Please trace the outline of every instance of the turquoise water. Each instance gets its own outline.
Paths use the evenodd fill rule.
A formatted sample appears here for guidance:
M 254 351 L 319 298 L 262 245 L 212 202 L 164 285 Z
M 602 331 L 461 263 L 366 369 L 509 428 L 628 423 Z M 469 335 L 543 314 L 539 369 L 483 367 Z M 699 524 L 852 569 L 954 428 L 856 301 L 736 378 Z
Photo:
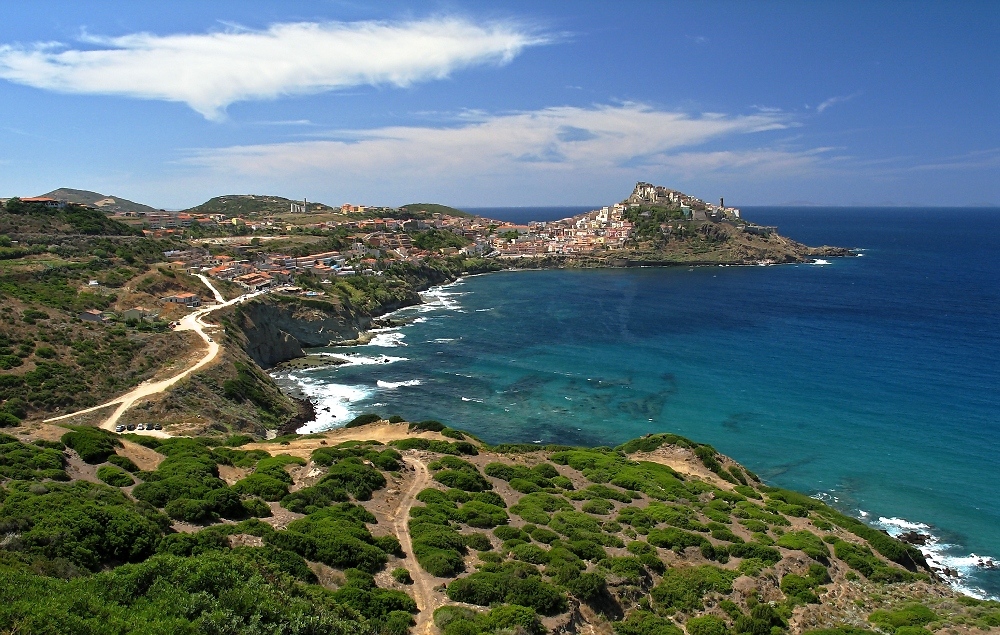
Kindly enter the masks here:
M 400 414 L 411 420 L 434 418 L 491 440 L 613 445 L 648 432 L 670 431 L 710 444 L 751 468 L 770 483 L 811 493 L 893 532 L 918 523 L 938 540 L 930 555 L 964 573 L 959 583 L 982 594 L 1000 595 L 1000 572 L 977 567 L 973 554 L 1000 556 L 1000 462 L 996 454 L 1000 437 L 1000 345 L 995 322 L 1000 312 L 997 210 L 754 210 L 744 214 L 804 242 L 861 248 L 863 256 L 812 265 L 611 270 L 505 272 L 469 278 L 426 294 L 426 304 L 397 313 L 416 321 L 400 329 L 383 332 L 368 346 L 326 351 L 352 360 L 350 364 L 292 375 L 317 401 L 321 413 L 312 430 L 336 425 L 363 411 Z

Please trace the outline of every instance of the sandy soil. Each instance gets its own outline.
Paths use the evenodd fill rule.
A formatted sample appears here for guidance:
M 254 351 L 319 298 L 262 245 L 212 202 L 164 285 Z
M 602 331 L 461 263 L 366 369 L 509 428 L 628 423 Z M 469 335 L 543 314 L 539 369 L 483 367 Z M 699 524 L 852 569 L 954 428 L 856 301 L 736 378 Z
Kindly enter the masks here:
M 166 390 L 184 378 L 213 362 L 220 352 L 220 345 L 214 341 L 209 332 L 218 327 L 203 321 L 204 316 L 220 308 L 238 303 L 255 294 L 247 294 L 236 299 L 200 309 L 184 316 L 175 331 L 194 331 L 205 343 L 206 349 L 200 359 L 181 372 L 162 380 L 144 382 L 131 391 L 103 404 L 71 413 L 62 415 L 45 420 L 46 423 L 69 419 L 100 410 L 115 404 L 120 404 L 99 426 L 104 429 L 112 431 L 122 414 L 137 402 Z M 221 294 L 205 276 L 199 276 L 212 292 L 217 300 L 223 299 Z M 167 438 L 172 435 L 164 431 L 147 431 L 146 435 Z

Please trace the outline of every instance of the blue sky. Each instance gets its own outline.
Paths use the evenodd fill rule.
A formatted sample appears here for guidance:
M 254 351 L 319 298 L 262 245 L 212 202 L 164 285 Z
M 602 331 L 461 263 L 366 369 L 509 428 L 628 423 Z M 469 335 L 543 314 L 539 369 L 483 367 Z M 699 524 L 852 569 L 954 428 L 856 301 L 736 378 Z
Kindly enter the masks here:
M 395 205 L 418 201 L 468 206 L 595 205 L 621 200 L 640 179 L 735 205 L 834 204 L 1000 205 L 1000 3 L 996 2 L 478 2 L 103 2 L 38 0 L 0 3 L 0 196 L 35 195 L 60 187 L 90 189 L 168 208 L 184 208 L 224 193 L 261 193 L 320 201 Z

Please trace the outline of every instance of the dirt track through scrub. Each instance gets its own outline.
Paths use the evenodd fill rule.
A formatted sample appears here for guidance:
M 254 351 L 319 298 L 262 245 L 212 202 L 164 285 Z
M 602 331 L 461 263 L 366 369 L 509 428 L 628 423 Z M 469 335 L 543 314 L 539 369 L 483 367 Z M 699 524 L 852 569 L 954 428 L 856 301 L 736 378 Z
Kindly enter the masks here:
M 413 595 L 419 611 L 413 631 L 414 635 L 428 635 L 434 632 L 433 613 L 440 601 L 433 590 L 434 578 L 420 567 L 413 552 L 413 546 L 408 524 L 410 510 L 416 500 L 416 495 L 429 485 L 430 479 L 426 465 L 420 459 L 406 456 L 403 461 L 414 470 L 414 479 L 408 490 L 399 503 L 394 515 L 394 526 L 397 537 L 409 560 L 410 573 L 413 580 Z

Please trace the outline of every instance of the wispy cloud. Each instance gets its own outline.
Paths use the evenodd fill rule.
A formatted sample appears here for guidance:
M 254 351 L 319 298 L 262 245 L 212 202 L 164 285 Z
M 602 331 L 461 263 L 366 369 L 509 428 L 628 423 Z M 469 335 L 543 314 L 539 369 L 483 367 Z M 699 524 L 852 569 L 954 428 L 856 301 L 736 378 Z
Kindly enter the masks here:
M 654 109 L 641 104 L 630 103 L 618 106 L 576 107 L 554 107 L 535 111 L 490 115 L 479 112 L 462 114 L 455 125 L 448 127 L 397 126 L 367 130 L 349 130 L 330 133 L 336 138 L 200 150 L 189 162 L 225 171 L 266 174 L 307 171 L 392 169 L 426 174 L 517 169 L 518 164 L 526 161 L 549 170 L 574 170 L 586 166 L 590 168 L 611 168 L 640 159 L 654 163 L 657 157 L 679 148 L 700 144 L 719 137 L 783 129 L 794 124 L 784 115 L 763 113 L 737 116 L 714 114 L 691 115 Z
M 472 111 L 455 115 L 447 125 L 389 127 L 366 130 L 339 130 L 309 140 L 198 150 L 183 161 L 223 180 L 305 184 L 319 180 L 340 191 L 382 190 L 390 183 L 392 190 L 443 196 L 450 200 L 481 200 L 485 192 L 507 193 L 514 183 L 522 196 L 551 199 L 553 188 L 574 191 L 611 179 L 627 182 L 635 177 L 676 179 L 712 171 L 745 173 L 756 176 L 797 174 L 819 161 L 822 150 L 799 151 L 783 149 L 716 151 L 701 150 L 707 143 L 725 143 L 738 147 L 747 145 L 736 138 L 783 130 L 799 124 L 785 113 L 756 113 L 744 115 L 703 114 L 697 115 L 661 110 L 643 104 L 627 103 L 588 107 L 554 107 L 534 111 L 493 114 Z
M 861 95 L 860 91 L 849 95 L 835 96 L 828 99 L 817 106 L 816 111 L 818 113 L 822 113 L 829 108 L 834 105 L 848 101 Z
M 183 102 L 212 121 L 223 118 L 227 105 L 244 100 L 271 99 L 286 95 L 310 94 L 356 86 L 375 85 L 407 86 L 415 83 L 445 78 L 457 70 L 478 65 L 508 63 L 527 47 L 547 43 L 549 38 L 519 24 L 498 22 L 479 24 L 463 18 L 444 17 L 404 22 L 308 22 L 275 24 L 261 31 L 230 27 L 224 32 L 166 35 L 139 33 L 116 37 L 85 37 L 78 49 L 51 43 L 0 46 L 0 78 L 38 88 L 68 93 L 99 94 Z

